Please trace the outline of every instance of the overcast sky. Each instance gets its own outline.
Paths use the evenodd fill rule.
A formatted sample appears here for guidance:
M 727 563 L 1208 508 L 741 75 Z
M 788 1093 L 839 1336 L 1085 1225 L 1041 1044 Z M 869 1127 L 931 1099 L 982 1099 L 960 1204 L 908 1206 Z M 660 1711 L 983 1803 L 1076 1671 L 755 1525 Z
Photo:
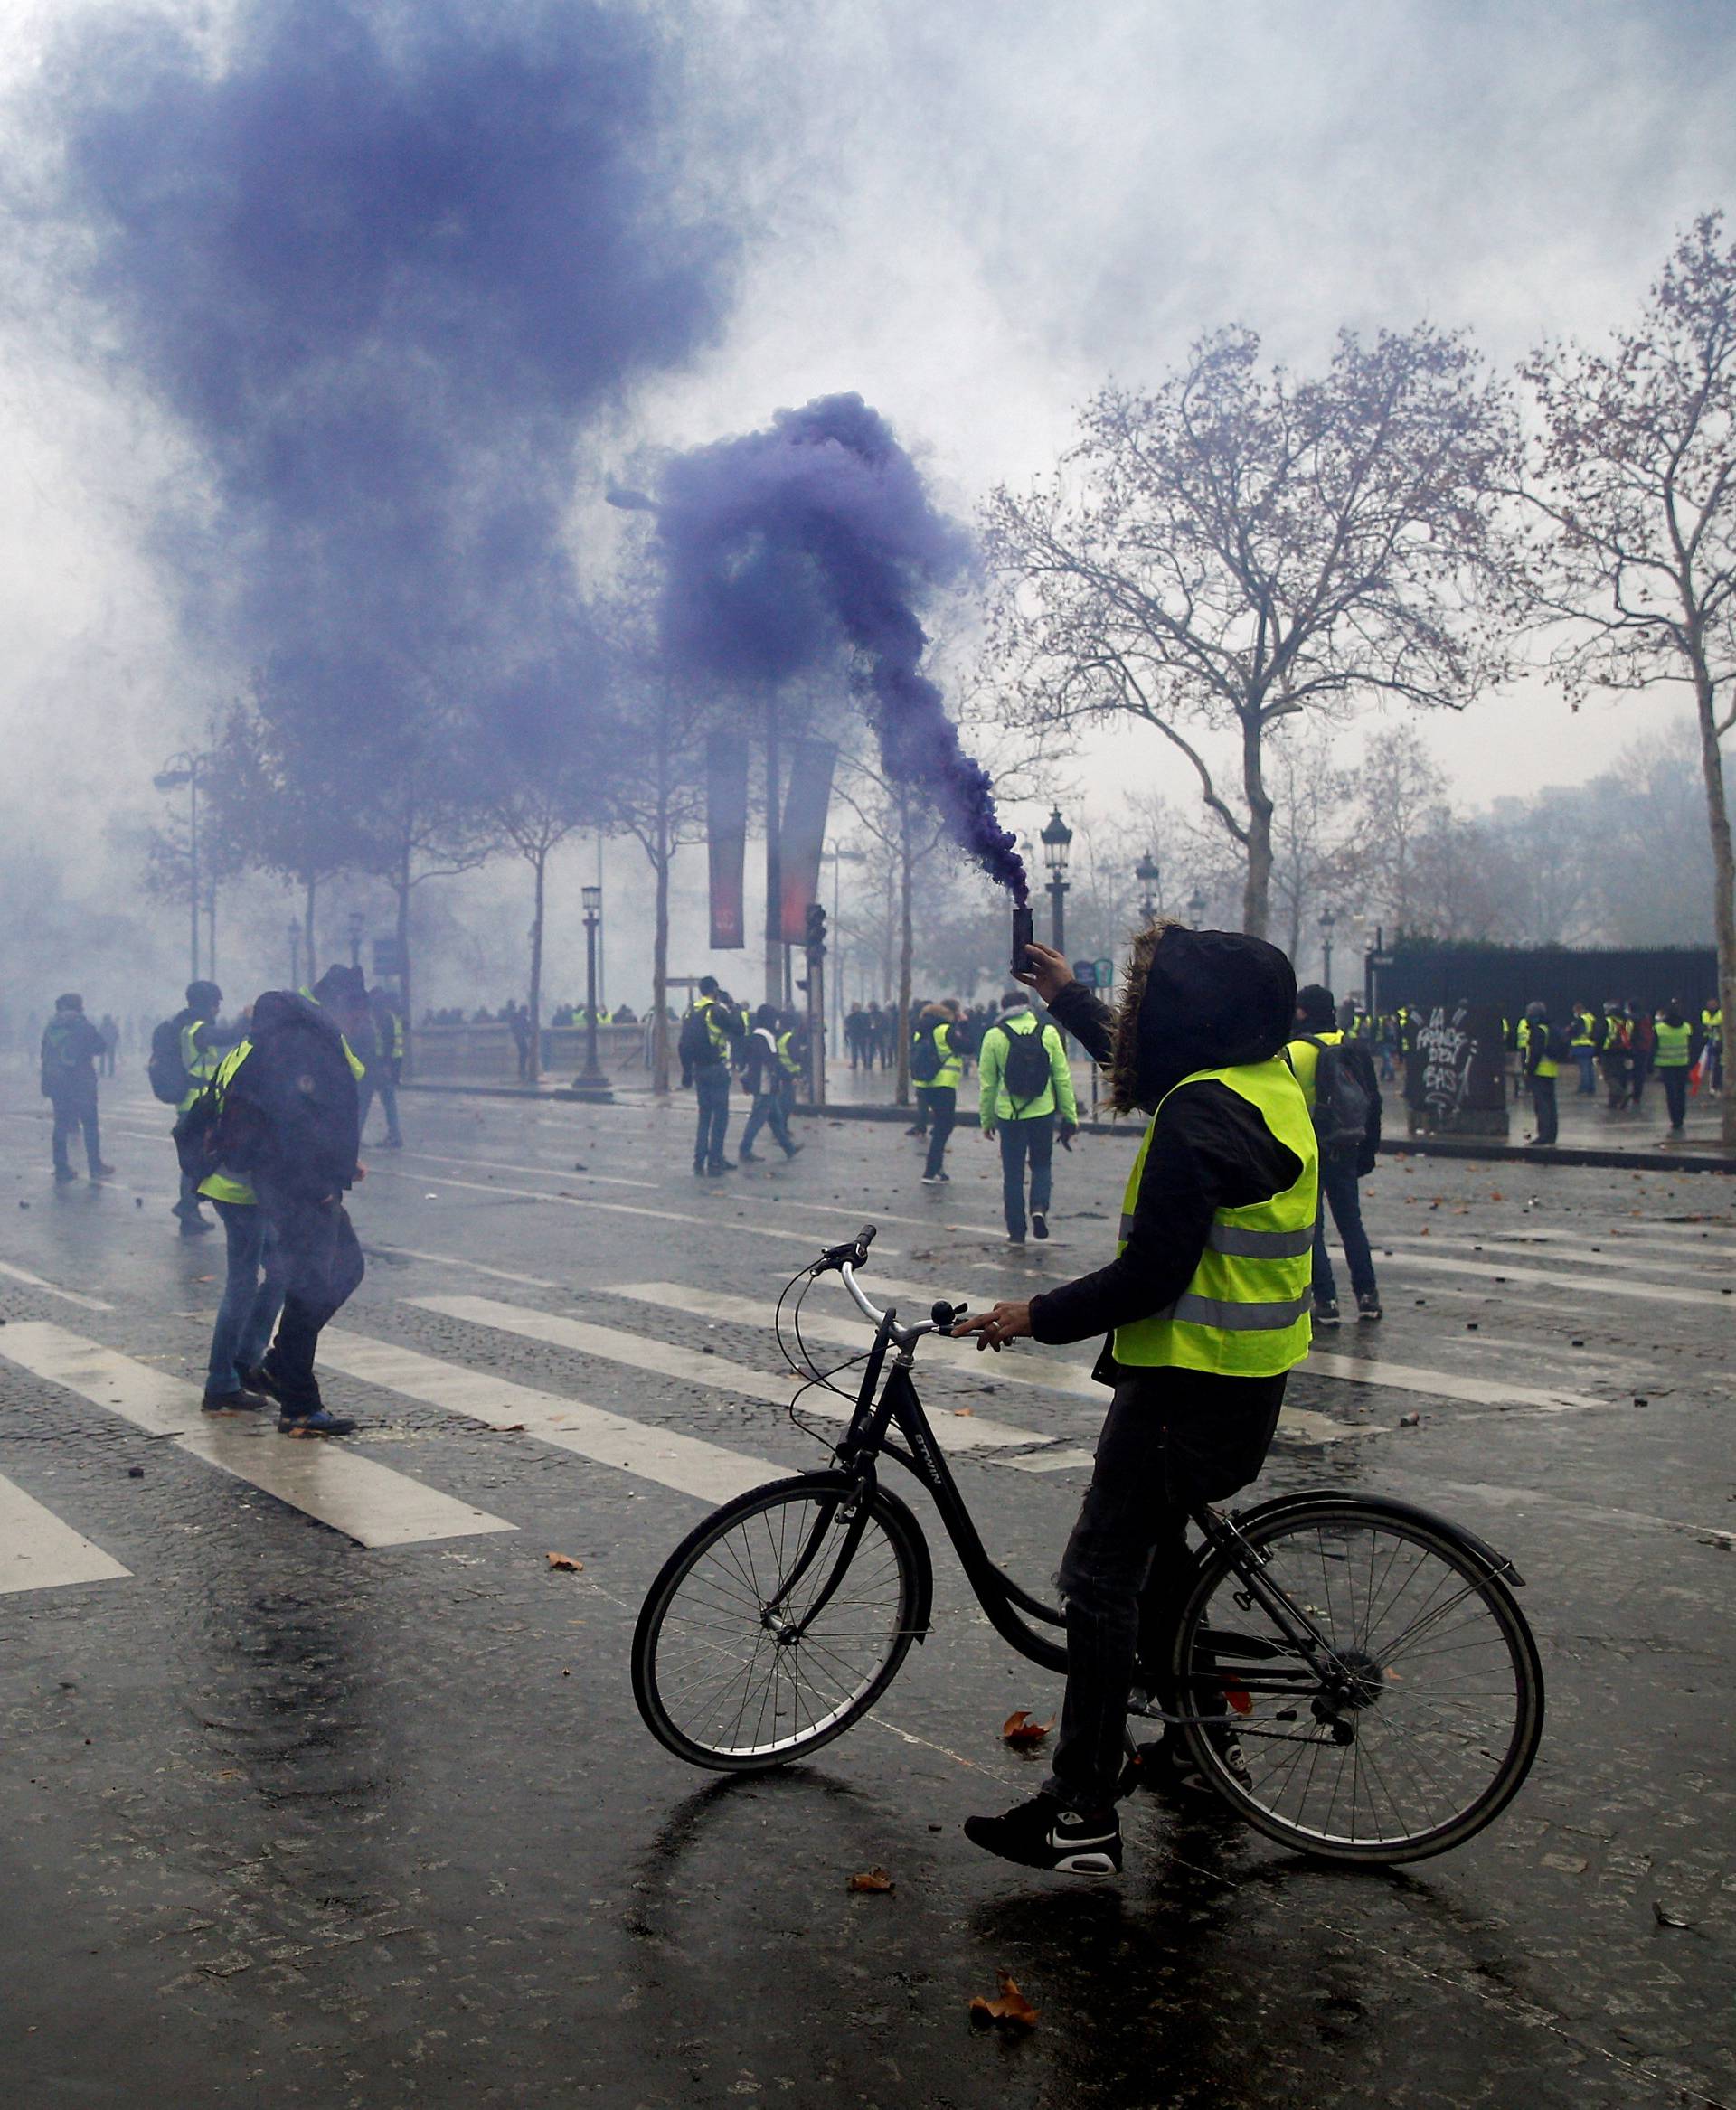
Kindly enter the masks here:
M 643 392 L 595 450 L 597 478 L 639 443 L 684 446 L 763 422 L 774 407 L 854 388 L 885 413 L 960 514 L 998 479 L 1027 480 L 1067 445 L 1074 405 L 1107 377 L 1151 380 L 1203 329 L 1238 320 L 1298 366 L 1319 361 L 1339 326 L 1466 325 L 1504 363 L 1547 333 L 1590 333 L 1631 313 L 1678 231 L 1698 210 L 1735 197 L 1736 9 L 1725 1 L 1260 0 L 1040 5 L 1023 0 L 701 0 L 661 10 L 685 55 L 698 165 L 741 224 L 744 259 L 731 321 L 716 347 Z M 196 665 L 177 648 L 169 597 L 144 553 L 152 507 L 177 443 L 143 411 L 123 372 L 106 372 L 14 289 L 0 308 L 0 695 L 10 773 L 0 817 L 52 821 L 60 850 L 104 868 L 103 829 L 154 802 L 142 778 L 189 737 L 231 672 Z M 1434 748 L 1468 801 L 1591 775 L 1644 725 L 1645 702 L 1581 714 L 1541 692 L 1429 727 Z M 48 26 L 124 0 L 0 0 L 0 79 L 26 81 Z M 1155 777 L 1170 771 L 1154 734 L 1144 750 Z

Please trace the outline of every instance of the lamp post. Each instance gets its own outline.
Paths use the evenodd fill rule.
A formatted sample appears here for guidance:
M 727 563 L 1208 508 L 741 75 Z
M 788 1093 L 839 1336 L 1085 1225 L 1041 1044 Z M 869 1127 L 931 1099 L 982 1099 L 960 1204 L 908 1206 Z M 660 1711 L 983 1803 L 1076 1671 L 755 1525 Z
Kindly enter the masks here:
M 301 927 L 297 919 L 291 918 L 287 927 L 287 933 L 291 956 L 291 972 L 289 985 L 291 989 L 298 989 L 301 981 L 299 963 L 301 935 Z
M 360 966 L 363 937 L 365 920 L 363 911 L 352 909 L 348 918 L 348 927 L 352 966 Z
M 1143 889 L 1141 913 L 1143 925 L 1149 927 L 1158 913 L 1156 898 L 1161 882 L 1161 870 L 1155 852 L 1150 852 L 1135 867 L 1135 875 Z
M 585 1067 L 575 1084 L 575 1088 L 589 1095 L 609 1091 L 608 1079 L 599 1063 L 597 1017 L 598 997 L 597 986 L 598 939 L 601 921 L 602 892 L 601 885 L 586 885 L 581 888 L 582 917 L 586 937 L 587 973 Z
M 1073 832 L 1069 828 L 1056 805 L 1040 834 L 1045 864 L 1051 875 L 1047 887 L 1052 907 L 1052 946 L 1057 953 L 1065 954 L 1064 926 L 1064 897 L 1069 889 L 1065 878 Z
M 1336 919 L 1335 910 L 1329 906 L 1322 909 L 1319 918 L 1319 926 L 1323 959 L 1323 984 L 1329 991 L 1332 987 L 1332 961 L 1333 936 Z
M 154 787 L 164 794 L 185 785 L 189 792 L 190 929 L 191 980 L 200 979 L 200 908 L 197 791 L 200 758 L 185 750 L 170 758 L 153 779 Z
M 1190 898 L 1188 906 L 1192 925 L 1197 928 L 1200 925 L 1205 913 L 1206 902 L 1203 891 L 1196 886 Z

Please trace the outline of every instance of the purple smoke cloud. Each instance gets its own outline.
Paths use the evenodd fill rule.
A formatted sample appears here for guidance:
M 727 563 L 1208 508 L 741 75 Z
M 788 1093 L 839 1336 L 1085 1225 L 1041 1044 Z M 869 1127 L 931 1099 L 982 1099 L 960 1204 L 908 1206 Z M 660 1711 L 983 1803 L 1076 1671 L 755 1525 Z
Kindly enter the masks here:
M 769 429 L 716 443 L 670 460 L 659 482 L 658 532 L 667 561 L 661 624 L 666 651 L 684 666 L 740 683 L 772 684 L 819 665 L 844 643 L 864 656 L 869 711 L 888 774 L 923 790 L 948 822 L 958 843 L 1024 906 L 1029 881 L 1013 835 L 999 824 L 988 773 L 964 750 L 938 687 L 919 670 L 928 640 L 914 608 L 924 589 L 957 576 L 971 559 L 965 532 L 933 507 L 914 466 L 882 418 L 854 394 L 836 394 L 776 415 Z

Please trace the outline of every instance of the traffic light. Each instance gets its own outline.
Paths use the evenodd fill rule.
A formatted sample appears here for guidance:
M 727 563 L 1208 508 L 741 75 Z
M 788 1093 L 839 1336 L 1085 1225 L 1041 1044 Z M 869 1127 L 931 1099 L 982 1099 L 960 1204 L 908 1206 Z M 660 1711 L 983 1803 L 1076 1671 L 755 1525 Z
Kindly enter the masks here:
M 806 914 L 805 945 L 809 948 L 824 947 L 826 935 L 826 915 L 822 904 L 816 902 L 807 904 Z

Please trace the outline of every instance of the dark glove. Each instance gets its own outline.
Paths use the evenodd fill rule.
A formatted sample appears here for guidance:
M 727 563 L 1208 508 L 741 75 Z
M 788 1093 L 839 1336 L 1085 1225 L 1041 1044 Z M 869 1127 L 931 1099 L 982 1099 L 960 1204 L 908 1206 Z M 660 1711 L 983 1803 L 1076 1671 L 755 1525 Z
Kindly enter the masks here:
M 1071 1154 L 1072 1141 L 1079 1130 L 1076 1123 L 1063 1121 L 1059 1127 L 1059 1140 L 1062 1148 Z

